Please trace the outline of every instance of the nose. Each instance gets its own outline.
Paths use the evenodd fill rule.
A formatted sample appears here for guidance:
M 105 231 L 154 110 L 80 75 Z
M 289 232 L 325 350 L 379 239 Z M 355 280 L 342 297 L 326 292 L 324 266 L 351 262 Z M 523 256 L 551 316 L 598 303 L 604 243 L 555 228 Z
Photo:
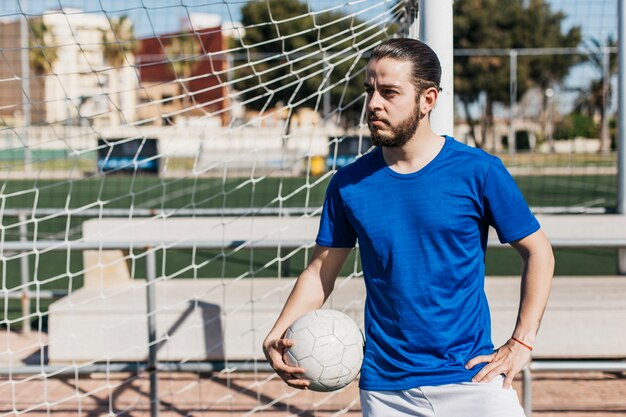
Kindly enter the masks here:
M 367 107 L 370 112 L 372 112 L 383 109 L 382 108 L 382 106 L 381 102 L 382 102 L 380 94 L 375 90 L 368 96 Z

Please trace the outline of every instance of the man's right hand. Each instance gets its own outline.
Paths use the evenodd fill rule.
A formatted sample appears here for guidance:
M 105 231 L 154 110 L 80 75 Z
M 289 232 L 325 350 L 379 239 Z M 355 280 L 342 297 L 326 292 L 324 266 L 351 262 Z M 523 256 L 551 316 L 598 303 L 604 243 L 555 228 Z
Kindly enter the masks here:
M 275 371 L 289 386 L 300 389 L 308 389 L 309 381 L 302 378 L 303 369 L 290 366 L 284 362 L 284 353 L 296 342 L 284 338 L 285 332 L 289 325 L 307 312 L 321 307 L 333 289 L 336 278 L 352 248 L 334 248 L 315 245 L 311 262 L 299 276 L 274 326 L 263 341 L 263 350 L 266 358 Z
M 301 389 L 308 389 L 309 381 L 298 377 L 306 371 L 304 369 L 290 366 L 284 362 L 284 352 L 296 343 L 293 340 L 281 338 L 282 339 L 276 339 L 266 340 L 263 344 L 263 350 L 266 357 L 271 366 L 278 375 L 291 387 Z

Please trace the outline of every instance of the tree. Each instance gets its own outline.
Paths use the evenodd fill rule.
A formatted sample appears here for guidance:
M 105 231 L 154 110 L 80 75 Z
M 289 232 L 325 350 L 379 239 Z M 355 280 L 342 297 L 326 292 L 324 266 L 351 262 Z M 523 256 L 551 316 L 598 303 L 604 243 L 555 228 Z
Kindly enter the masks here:
M 456 48 L 471 49 L 503 49 L 557 47 L 576 47 L 580 43 L 581 37 L 580 27 L 573 27 L 566 34 L 561 31 L 561 24 L 565 17 L 563 13 L 553 12 L 546 0 L 512 0 L 504 2 L 497 0 L 455 0 L 454 43 Z M 466 119 L 470 127 L 470 134 L 478 146 L 484 146 L 483 142 L 477 140 L 475 129 L 477 122 L 471 114 L 470 107 L 482 96 L 485 101 L 485 114 L 481 121 L 482 136 L 483 140 L 493 129 L 493 109 L 495 103 L 508 104 L 510 100 L 509 87 L 510 69 L 508 56 L 460 56 L 455 58 L 455 93 L 462 104 Z M 561 81 L 567 74 L 570 68 L 578 62 L 575 55 L 541 55 L 526 57 L 518 61 L 517 76 L 517 87 L 518 97 L 522 97 L 529 88 L 536 87 L 544 90 Z M 544 98 L 543 106 L 545 110 L 546 103 Z
M 281 104 L 295 107 L 302 106 L 321 108 L 323 93 L 319 93 L 327 86 L 334 85 L 329 92 L 331 102 L 343 106 L 342 115 L 348 119 L 359 119 L 362 108 L 361 103 L 348 105 L 363 94 L 364 73 L 359 71 L 366 65 L 366 59 L 354 51 L 363 51 L 378 40 L 386 38 L 395 31 L 395 27 L 366 24 L 357 18 L 336 12 L 311 13 L 307 4 L 297 0 L 269 0 L 265 2 L 250 1 L 241 8 L 242 22 L 246 28 L 245 35 L 241 40 L 232 40 L 231 48 L 244 48 L 252 64 L 237 71 L 235 89 L 241 92 L 246 107 L 261 111 Z
M 598 132 L 592 117 L 576 112 L 572 112 L 556 123 L 554 135 L 555 139 L 571 139 L 577 137 L 584 137 L 588 138 L 596 136 Z
M 607 153 L 611 150 L 611 144 L 607 111 L 613 94 L 613 90 L 610 80 L 617 73 L 618 65 L 617 54 L 611 54 L 607 48 L 615 48 L 617 45 L 616 39 L 609 35 L 604 44 L 597 39 L 593 38 L 587 43 L 586 48 L 588 52 L 588 61 L 592 66 L 598 75 L 598 78 L 591 80 L 586 87 L 579 89 L 579 94 L 575 102 L 574 109 L 578 112 L 593 118 L 598 114 L 600 119 L 600 137 L 601 141 L 600 152 Z
M 29 35 L 29 47 L 28 51 L 29 55 L 29 66 L 33 73 L 30 77 L 30 105 L 23 110 L 29 113 L 29 117 L 30 123 L 40 123 L 44 121 L 46 117 L 46 109 L 45 90 L 47 75 L 52 73 L 55 65 L 58 60 L 58 46 L 52 46 L 56 44 L 54 33 L 50 26 L 46 25 L 42 17 L 28 19 Z
M 460 56 L 455 58 L 454 68 L 455 76 L 454 84 L 455 94 L 461 102 L 467 122 L 470 128 L 470 134 L 477 146 L 481 147 L 483 143 L 479 141 L 475 131 L 477 122 L 471 115 L 470 106 L 479 100 L 482 93 L 486 99 L 486 113 L 482 120 L 481 126 L 483 133 L 481 137 L 485 140 L 488 127 L 493 125 L 493 100 L 502 101 L 507 100 L 503 93 L 508 92 L 509 78 L 507 62 L 509 58 L 496 56 Z M 510 29 L 515 18 L 520 13 L 513 14 L 511 6 L 514 2 L 501 2 L 497 0 L 459 0 L 454 3 L 455 12 L 454 21 L 454 42 L 455 48 L 465 49 L 488 48 L 506 48 L 512 44 Z M 508 9 L 507 13 L 503 13 L 503 9 Z
M 561 32 L 561 23 L 567 16 L 561 12 L 552 12 L 549 5 L 543 0 L 532 0 L 526 15 L 527 33 L 522 34 L 522 39 L 529 39 L 529 43 L 533 48 L 546 47 L 553 47 L 574 48 L 578 47 L 582 39 L 581 27 L 573 27 L 565 34 Z M 542 131 L 547 132 L 547 111 L 549 96 L 546 92 L 562 82 L 568 74 L 571 68 L 581 62 L 581 56 L 574 54 L 546 54 L 527 57 L 529 69 L 529 86 L 536 86 L 541 90 L 542 104 L 540 115 L 540 121 L 543 127 Z
M 172 68 L 173 72 L 179 83 L 179 96 L 181 96 L 181 106 L 185 107 L 186 98 L 190 97 L 187 78 L 190 78 L 198 65 L 198 59 L 200 51 L 200 44 L 197 38 L 193 33 L 186 32 L 172 36 L 165 46 L 165 51 Z
M 100 29 L 102 37 L 103 50 L 103 54 L 105 61 L 114 68 L 118 68 L 123 66 L 127 56 L 136 52 L 138 44 L 134 34 L 134 28 L 127 15 L 123 15 L 119 17 L 110 19 L 110 29 Z
M 113 74 L 110 78 L 109 88 L 114 94 L 113 104 L 117 109 L 121 109 L 121 101 L 119 84 L 120 76 L 120 70 L 124 65 L 129 55 L 133 54 L 137 51 L 138 44 L 134 34 L 134 27 L 126 14 L 122 16 L 110 19 L 110 29 L 100 29 L 102 42 L 102 51 L 105 62 L 108 63 L 113 70 Z M 115 111 L 112 114 L 112 124 L 119 124 L 119 112 Z
M 58 59 L 58 48 L 51 46 L 51 42 L 54 38 L 54 35 L 49 27 L 44 23 L 43 18 L 38 18 L 27 21 L 30 29 L 29 46 L 29 54 L 30 66 L 37 75 L 51 74 L 53 65 Z

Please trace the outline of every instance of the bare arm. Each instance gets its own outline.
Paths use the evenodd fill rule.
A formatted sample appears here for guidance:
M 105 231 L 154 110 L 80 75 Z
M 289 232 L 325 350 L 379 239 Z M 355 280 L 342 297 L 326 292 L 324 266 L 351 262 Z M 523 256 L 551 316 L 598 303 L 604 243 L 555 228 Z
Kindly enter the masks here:
M 554 259 L 549 241 L 541 230 L 532 235 L 512 244 L 524 261 L 524 268 L 522 274 L 520 303 L 516 325 L 512 336 L 526 344 L 533 346 L 548 301 L 554 269 Z
M 520 302 L 516 324 L 511 338 L 493 354 L 475 357 L 468 362 L 466 366 L 469 369 L 479 363 L 490 362 L 473 378 L 473 382 L 488 382 L 500 374 L 506 374 L 503 388 L 510 388 L 514 377 L 530 361 L 530 349 L 512 339 L 514 338 L 529 346 L 533 346 L 548 299 L 550 291 L 554 268 L 554 260 L 551 246 L 543 231 L 540 230 L 524 238 L 511 244 L 519 253 L 523 261 Z
M 290 367 L 284 363 L 283 354 L 286 349 L 292 346 L 293 342 L 282 337 L 291 323 L 304 314 L 312 310 L 320 308 L 333 290 L 335 281 L 345 261 L 352 249 L 348 248 L 336 248 L 324 247 L 315 245 L 312 259 L 307 267 L 299 276 L 294 287 L 287 300 L 275 324 L 263 343 L 263 349 L 266 357 L 278 375 L 290 385 L 299 388 L 306 388 L 309 382 L 295 378 L 293 374 L 302 373 L 302 369 Z

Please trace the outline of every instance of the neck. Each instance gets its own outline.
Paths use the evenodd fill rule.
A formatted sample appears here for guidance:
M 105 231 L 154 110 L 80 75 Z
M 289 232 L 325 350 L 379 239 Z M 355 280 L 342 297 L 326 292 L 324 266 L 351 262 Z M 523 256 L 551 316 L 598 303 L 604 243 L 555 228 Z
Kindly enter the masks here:
M 387 147 L 383 146 L 382 150 L 385 161 L 392 169 L 401 172 L 413 172 L 420 169 L 431 161 L 439 152 L 445 140 L 431 129 L 427 116 L 421 120 L 417 130 L 411 139 L 404 145 L 400 147 Z

